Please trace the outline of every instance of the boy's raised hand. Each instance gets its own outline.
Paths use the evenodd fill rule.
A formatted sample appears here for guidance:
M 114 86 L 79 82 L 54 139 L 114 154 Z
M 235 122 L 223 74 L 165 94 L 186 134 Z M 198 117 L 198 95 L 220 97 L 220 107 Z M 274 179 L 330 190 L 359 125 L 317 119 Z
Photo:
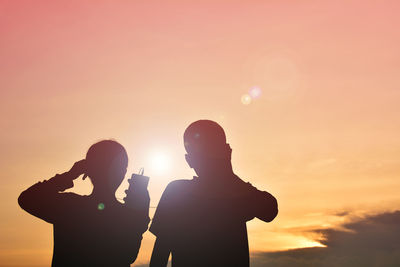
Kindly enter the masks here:
M 76 162 L 75 162 L 71 169 L 70 168 L 69 172 L 73 178 L 74 179 L 78 178 L 78 177 L 86 172 L 86 160 L 84 159 Z

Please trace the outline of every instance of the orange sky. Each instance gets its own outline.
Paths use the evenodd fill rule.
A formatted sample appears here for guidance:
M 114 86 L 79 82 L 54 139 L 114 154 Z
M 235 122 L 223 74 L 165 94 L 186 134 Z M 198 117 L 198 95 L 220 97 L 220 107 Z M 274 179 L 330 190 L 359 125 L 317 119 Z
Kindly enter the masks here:
M 275 221 L 269 224 L 254 220 L 248 223 L 250 251 L 270 251 L 317 245 L 305 231 L 312 226 L 333 227 L 344 220 L 334 214 L 346 211 L 356 214 L 393 210 L 400 204 L 400 158 L 400 90 L 400 32 L 399 1 L 393 1 L 274 1 L 2 1 L 0 5 L 0 106 L 1 177 L 0 266 L 26 266 L 26 262 L 39 266 L 49 266 L 52 250 L 52 227 L 22 211 L 16 203 L 19 193 L 32 184 L 69 169 L 75 161 L 83 158 L 89 146 L 100 139 L 113 138 L 125 145 L 130 157 L 129 174 L 143 166 L 151 177 L 149 188 L 152 206 L 156 206 L 163 189 L 173 179 L 190 178 L 194 174 L 185 163 L 182 137 L 185 127 L 194 120 L 207 118 L 219 122 L 225 129 L 233 151 L 234 168 L 239 176 L 261 189 L 268 190 L 278 198 L 280 213 Z M 136 265 L 148 261 L 154 239 L 150 233 L 146 233 Z M 246 106 L 240 99 L 253 86 L 260 86 L 263 95 Z M 152 158 L 160 152 L 169 159 L 169 167 L 161 172 L 152 162 Z M 78 181 L 75 192 L 90 193 L 90 183 Z M 117 194 L 121 197 L 127 185 L 126 180 Z

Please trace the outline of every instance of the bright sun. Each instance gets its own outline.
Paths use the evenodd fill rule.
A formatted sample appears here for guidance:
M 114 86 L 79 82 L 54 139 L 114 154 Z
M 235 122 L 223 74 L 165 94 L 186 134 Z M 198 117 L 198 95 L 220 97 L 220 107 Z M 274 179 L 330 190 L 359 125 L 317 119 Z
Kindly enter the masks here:
M 170 159 L 166 153 L 160 152 L 156 152 L 152 154 L 150 160 L 151 165 L 151 169 L 157 172 L 164 172 L 168 170 L 170 166 Z

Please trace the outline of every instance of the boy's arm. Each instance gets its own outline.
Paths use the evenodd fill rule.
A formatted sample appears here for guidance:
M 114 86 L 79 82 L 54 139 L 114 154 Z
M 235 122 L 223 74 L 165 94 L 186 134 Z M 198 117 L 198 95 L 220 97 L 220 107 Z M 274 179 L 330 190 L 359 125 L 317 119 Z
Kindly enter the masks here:
M 59 205 L 61 200 L 61 194 L 59 193 L 69 188 L 73 187 L 73 180 L 77 178 L 81 173 L 78 167 L 83 164 L 77 161 L 71 169 L 71 170 L 60 175 L 57 175 L 50 179 L 42 182 L 38 182 L 21 193 L 18 199 L 19 206 L 29 213 L 50 223 L 54 223 L 54 219 L 57 215 L 61 208 Z
M 147 231 L 150 220 L 147 210 L 141 210 L 139 211 L 129 212 L 128 215 L 130 218 L 128 225 L 126 225 L 126 230 L 122 234 L 121 238 L 126 243 L 121 245 L 126 248 L 124 255 L 128 258 L 131 265 L 136 259 L 140 249 L 143 236 L 143 234 Z
M 154 246 L 150 262 L 150 267 L 165 267 L 167 266 L 170 253 L 170 249 L 168 245 L 167 240 L 162 238 L 163 237 L 157 237 Z
M 271 194 L 265 191 L 261 191 L 257 189 L 254 186 L 253 192 L 251 198 L 253 203 L 252 204 L 255 217 L 259 218 L 261 220 L 266 222 L 270 222 L 277 216 L 278 212 L 278 204 L 276 198 Z
M 153 233 L 156 237 L 150 262 L 150 267 L 167 267 L 169 256 L 172 251 L 173 241 L 176 234 L 177 221 L 180 216 L 178 211 L 177 213 L 177 202 L 180 201 L 178 196 L 186 191 L 181 187 L 182 183 L 181 181 L 171 181 L 164 191 L 162 196 L 159 202 L 149 230 Z
M 122 240 L 125 240 L 127 249 L 125 252 L 126 257 L 128 257 L 131 264 L 136 260 L 141 244 L 143 234 L 147 231 L 149 222 L 150 222 L 149 213 L 150 197 L 147 188 L 138 186 L 135 183 L 130 185 L 128 190 L 126 190 L 126 196 L 124 199 L 124 211 L 126 212 L 126 216 L 127 222 L 126 229 L 122 235 Z
M 243 202 L 239 204 L 242 208 L 249 215 L 249 219 L 256 217 L 263 221 L 268 222 L 272 221 L 276 217 L 278 213 L 278 204 L 276 198 L 271 194 L 265 191 L 261 191 L 256 188 L 249 183 L 246 183 L 237 177 L 241 186 L 242 195 L 244 200 Z
M 26 190 L 21 193 L 18 199 L 18 202 L 21 208 L 31 214 L 48 222 L 52 223 L 54 214 L 57 208 L 57 204 L 59 196 L 59 192 L 63 191 L 73 186 L 72 180 L 68 178 L 68 173 L 63 173 L 65 174 L 58 175 L 46 181 L 39 182 L 30 187 Z

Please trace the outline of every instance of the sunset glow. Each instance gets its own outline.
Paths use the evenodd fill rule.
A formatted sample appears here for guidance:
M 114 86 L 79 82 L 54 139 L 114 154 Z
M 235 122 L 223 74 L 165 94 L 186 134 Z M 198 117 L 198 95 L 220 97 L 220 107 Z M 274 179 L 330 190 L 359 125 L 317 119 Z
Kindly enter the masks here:
M 170 169 L 170 159 L 166 153 L 161 152 L 157 152 L 152 155 L 151 156 L 151 166 L 152 170 L 158 173 L 164 173 L 168 170 Z
M 116 194 L 122 200 L 128 185 L 127 179 L 142 167 L 149 178 L 150 218 L 168 182 L 178 179 L 191 179 L 195 174 L 185 160 L 183 132 L 190 123 L 199 119 L 215 120 L 224 128 L 232 151 L 232 162 L 235 173 L 245 181 L 276 196 L 280 212 L 274 221 L 267 223 L 254 219 L 247 223 L 250 251 L 267 253 L 305 247 L 329 247 L 347 232 L 338 232 L 344 224 L 362 232 L 364 224 L 351 224 L 371 215 L 396 211 L 400 204 L 400 52 L 400 1 L 312 1 L 180 1 L 165 1 L 0 1 L 0 66 L 1 152 L 0 157 L 1 177 L 0 266 L 50 266 L 53 245 L 51 225 L 29 215 L 18 206 L 17 199 L 20 193 L 33 184 L 69 170 L 75 161 L 82 160 L 91 144 L 103 139 L 114 139 L 124 145 L 129 156 L 128 174 Z M 155 237 L 146 231 L 135 266 L 148 263 Z M 90 195 L 92 187 L 90 180 L 78 178 L 72 191 Z M 315 233 L 332 234 L 333 239 L 323 243 Z M 365 225 L 380 225 L 381 221 L 370 219 Z M 375 235 L 365 234 L 374 241 Z

